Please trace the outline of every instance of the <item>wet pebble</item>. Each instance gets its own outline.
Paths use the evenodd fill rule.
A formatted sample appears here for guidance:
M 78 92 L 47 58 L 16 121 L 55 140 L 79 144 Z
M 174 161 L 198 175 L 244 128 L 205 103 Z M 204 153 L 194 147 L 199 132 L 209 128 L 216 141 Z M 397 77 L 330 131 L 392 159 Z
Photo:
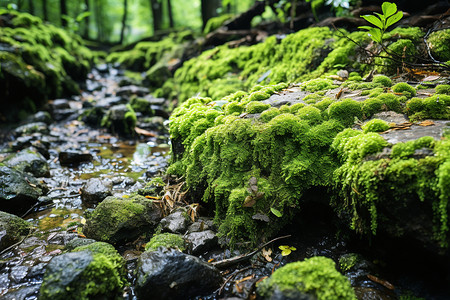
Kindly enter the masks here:
M 62 166 L 70 166 L 74 165 L 75 166 L 81 164 L 79 163 L 87 162 L 91 161 L 93 159 L 92 154 L 74 150 L 67 150 L 69 151 L 64 151 L 60 152 L 58 157 L 59 161 Z
M 11 268 L 10 274 L 10 278 L 12 282 L 16 283 L 20 283 L 27 275 L 29 270 L 29 267 L 21 265 L 17 266 L 15 266 Z
M 100 202 L 107 197 L 112 195 L 112 187 L 113 185 L 111 181 L 102 180 L 98 178 L 91 178 L 85 183 L 81 189 L 81 198 L 84 203 L 91 205 L 96 204 Z
M 186 239 L 190 241 L 192 245 L 192 254 L 196 255 L 210 250 L 213 248 L 218 246 L 218 239 L 215 233 L 211 230 L 206 230 L 204 231 L 198 232 L 194 232 L 186 235 Z
M 191 222 L 186 212 L 187 211 L 183 209 L 179 209 L 177 210 L 161 220 L 160 225 L 163 232 L 178 233 L 184 234 L 187 230 L 187 228 L 190 224 Z

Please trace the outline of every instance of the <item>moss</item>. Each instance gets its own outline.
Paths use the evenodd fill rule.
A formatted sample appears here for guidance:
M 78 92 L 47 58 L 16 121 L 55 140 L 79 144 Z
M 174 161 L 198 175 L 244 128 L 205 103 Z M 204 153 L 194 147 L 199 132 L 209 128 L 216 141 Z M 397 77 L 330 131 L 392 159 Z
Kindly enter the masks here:
M 321 110 L 315 107 L 311 106 L 306 106 L 300 109 L 294 114 L 300 117 L 301 119 L 306 120 L 308 121 L 310 125 L 315 125 L 321 123 L 323 119 L 322 118 Z
M 362 102 L 362 109 L 363 113 L 366 118 L 369 118 L 375 114 L 381 111 L 382 111 L 383 103 L 383 101 L 379 99 L 375 98 L 370 98 Z
M 258 295 L 265 299 L 269 299 L 276 290 L 280 291 L 284 294 L 288 294 L 293 293 L 294 295 L 307 294 L 319 300 L 352 299 L 356 299 L 354 292 L 347 278 L 338 272 L 335 268 L 335 263 L 329 258 L 319 256 L 310 258 L 300 262 L 289 263 L 275 271 L 270 277 L 259 284 L 257 290 Z
M 432 137 L 426 136 L 427 137 L 422 137 L 416 140 L 403 143 L 398 143 L 393 146 L 392 149 L 391 157 L 394 158 L 405 158 L 410 157 L 414 154 L 415 150 L 417 150 L 423 148 L 433 148 L 434 144 L 434 140 Z
M 450 95 L 450 85 L 446 84 L 448 85 L 443 84 L 441 85 L 436 86 L 435 90 L 436 92 L 436 94 L 443 94 Z
M 354 100 L 350 99 L 345 99 L 345 100 L 332 103 L 328 108 L 328 114 L 330 118 L 336 119 L 342 122 L 346 126 L 350 126 L 355 122 L 355 118 L 358 119 L 362 119 L 362 108 L 360 103 Z
M 217 29 L 222 26 L 223 23 L 231 19 L 234 16 L 231 14 L 225 14 L 220 16 L 214 17 L 209 19 L 203 31 L 204 34 L 207 34 Z
M 30 223 L 14 215 L 12 215 L 2 211 L 0 211 L 0 230 L 2 233 L 2 237 L 0 241 L 0 251 L 20 241 L 20 237 L 27 235 L 30 231 L 31 227 Z
M 424 99 L 417 98 L 413 98 L 406 103 L 406 110 L 411 120 L 417 120 L 429 118 L 436 119 L 444 119 L 448 120 L 450 117 L 450 107 L 449 109 L 450 101 L 450 96 L 443 94 L 436 94 L 432 96 Z
M 181 235 L 169 233 L 161 233 L 163 234 L 158 234 L 153 236 L 151 240 L 147 243 L 145 247 L 145 251 L 156 251 L 159 247 L 180 249 L 178 250 L 183 251 L 185 250 L 185 242 Z
M 147 116 L 151 116 L 154 115 L 154 112 L 149 102 L 145 99 L 137 97 L 133 97 L 130 101 L 131 108 L 136 112 L 140 112 L 147 115 Z
M 281 113 L 278 108 L 272 107 L 262 112 L 260 118 L 261 121 L 266 123 L 268 122 Z
M 323 90 L 326 90 L 337 87 L 333 85 L 333 81 L 329 79 L 317 78 L 318 79 L 313 79 L 306 82 L 301 85 L 301 89 L 307 91 L 311 92 L 315 92 Z
M 435 58 L 441 61 L 446 62 L 450 60 L 450 29 L 445 29 L 443 30 L 435 31 L 430 34 L 427 41 L 432 54 Z
M 270 104 L 265 104 L 258 101 L 250 101 L 246 106 L 246 112 L 250 114 L 261 113 L 269 108 L 270 108 Z
M 373 132 L 381 132 L 385 131 L 390 128 L 389 124 L 386 121 L 378 119 L 372 119 L 364 124 L 362 127 L 364 133 Z
M 343 272 L 347 272 L 351 270 L 361 259 L 360 255 L 354 253 L 350 253 L 340 257 L 339 262 L 339 269 Z
M 378 75 L 373 77 L 372 82 L 376 84 L 380 84 L 384 87 L 390 87 L 392 86 L 392 82 L 390 78 L 386 76 L 382 75 Z
M 404 82 L 401 82 L 396 84 L 392 87 L 392 91 L 396 93 L 400 93 L 407 92 L 410 94 L 408 95 L 414 96 L 416 95 L 416 91 L 415 88 Z

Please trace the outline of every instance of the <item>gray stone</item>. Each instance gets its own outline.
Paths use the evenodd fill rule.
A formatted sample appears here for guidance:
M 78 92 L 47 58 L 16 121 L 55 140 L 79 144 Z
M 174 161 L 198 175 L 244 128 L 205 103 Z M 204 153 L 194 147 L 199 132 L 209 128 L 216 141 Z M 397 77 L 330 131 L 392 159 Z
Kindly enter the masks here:
M 80 246 L 82 246 L 94 243 L 97 241 L 93 239 L 83 238 L 79 238 L 77 237 L 68 242 L 65 247 L 66 250 L 70 251 Z
M 185 210 L 183 209 L 179 209 L 177 210 L 161 220 L 160 224 L 163 232 L 179 233 L 184 234 L 187 230 L 188 227 L 191 222 Z
M 136 95 L 141 97 L 146 95 L 150 92 L 148 88 L 138 86 L 134 85 L 129 85 L 131 86 L 125 86 L 118 89 L 117 88 L 116 95 L 119 96 L 127 96 Z
M 32 174 L 37 177 L 46 177 L 50 176 L 49 166 L 46 160 L 43 155 L 30 149 L 25 149 L 21 151 L 10 156 L 3 162 L 8 166 L 22 172 L 27 172 Z
M 88 204 L 97 204 L 103 200 L 107 197 L 112 195 L 112 182 L 99 179 L 100 178 L 91 178 L 85 183 L 81 189 L 81 199 Z
M 186 239 L 191 242 L 192 247 L 191 252 L 192 250 L 192 254 L 196 255 L 209 250 L 217 246 L 218 244 L 218 239 L 216 235 L 213 231 L 209 230 L 205 230 L 205 231 L 198 232 L 194 232 L 187 235 L 186 234 Z
M 64 166 L 75 166 L 81 164 L 79 163 L 87 162 L 91 161 L 93 158 L 91 154 L 82 152 L 80 151 L 70 150 L 68 151 L 63 151 L 59 153 L 59 160 L 61 165 Z
M 223 281 L 219 270 L 196 257 L 174 250 L 161 249 L 161 250 L 143 253 L 138 261 L 137 276 L 135 289 L 138 297 L 144 299 L 152 294 L 152 299 L 188 299 L 192 297 L 196 297 L 210 293 L 219 287 Z
M 14 130 L 14 132 L 16 136 L 27 135 L 34 133 L 48 134 L 49 130 L 47 124 L 43 122 L 34 122 L 36 123 L 31 123 L 18 127 Z
M 42 195 L 46 190 L 46 186 L 39 182 L 30 174 L 25 174 L 0 163 L 0 206 L 3 211 L 9 212 L 15 214 L 22 214 L 29 210 L 38 200 L 38 197 Z

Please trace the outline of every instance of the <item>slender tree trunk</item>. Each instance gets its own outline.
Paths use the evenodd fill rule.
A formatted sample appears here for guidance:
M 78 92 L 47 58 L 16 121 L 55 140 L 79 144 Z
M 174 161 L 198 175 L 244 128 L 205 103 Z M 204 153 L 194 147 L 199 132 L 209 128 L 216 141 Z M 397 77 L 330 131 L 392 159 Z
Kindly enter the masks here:
M 150 0 L 150 5 L 152 13 L 153 21 L 153 26 L 154 32 L 155 32 L 161 29 L 162 21 L 162 6 L 159 0 Z
M 61 23 L 63 27 L 66 27 L 67 25 L 67 20 L 62 16 L 67 16 L 67 5 L 66 0 L 60 0 L 60 9 Z
M 44 21 L 48 21 L 48 15 L 47 4 L 47 0 L 42 0 L 43 13 L 43 17 Z
M 217 16 L 217 8 L 219 8 L 221 4 L 221 0 L 201 0 L 201 4 L 202 22 L 203 22 L 202 29 L 204 29 L 208 20 L 213 17 Z
M 85 25 L 83 35 L 85 38 L 89 38 L 90 19 L 90 16 L 87 16 L 84 20 Z M 85 12 L 89 12 L 90 11 L 90 7 L 89 0 L 85 0 Z
M 174 28 L 174 22 L 172 8 L 171 0 L 167 0 L 168 13 L 169 21 L 169 26 L 170 28 Z
M 119 43 L 122 44 L 124 40 L 124 35 L 126 27 L 127 14 L 128 8 L 128 0 L 124 0 L 124 4 L 123 9 L 124 11 L 122 21 L 122 26 L 120 35 L 120 39 Z
M 29 13 L 33 15 L 34 15 L 35 11 L 34 12 L 34 7 L 33 0 L 28 0 Z

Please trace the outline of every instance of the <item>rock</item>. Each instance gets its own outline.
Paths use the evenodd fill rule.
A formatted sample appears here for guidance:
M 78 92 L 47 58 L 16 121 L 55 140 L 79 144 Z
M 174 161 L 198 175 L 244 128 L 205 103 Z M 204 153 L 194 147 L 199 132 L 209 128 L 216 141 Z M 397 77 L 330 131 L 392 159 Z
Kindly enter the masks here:
M 61 165 L 64 166 L 76 166 L 80 164 L 80 163 L 87 162 L 91 161 L 93 158 L 91 154 L 82 152 L 80 151 L 69 150 L 67 151 L 61 151 L 59 154 L 59 160 Z
M 53 111 L 54 110 L 59 110 L 70 109 L 71 107 L 69 101 L 70 100 L 64 99 L 56 99 L 51 102 L 50 105 Z
M 49 112 L 45 111 L 40 111 L 32 115 L 27 118 L 27 123 L 38 122 L 42 122 L 48 125 L 50 125 L 52 122 L 53 121 L 51 116 Z
M 3 211 L 9 212 L 15 214 L 22 214 L 29 210 L 38 200 L 38 197 L 42 195 L 46 190 L 46 186 L 36 180 L 32 175 L 26 174 L 8 167 L 0 162 L 0 206 Z
M 50 175 L 49 166 L 45 158 L 41 154 L 36 152 L 31 149 L 25 149 L 21 151 L 10 156 L 4 160 L 5 165 L 20 171 L 23 172 L 27 172 L 32 174 L 37 177 L 49 177 Z
M 187 231 L 187 227 L 188 227 L 191 221 L 190 221 L 189 217 L 184 209 L 179 209 L 177 210 L 161 220 L 160 225 L 163 232 L 179 233 L 183 234 Z
M 24 236 L 28 234 L 31 228 L 31 224 L 17 216 L 4 212 L 0 211 L 0 251 L 1 251 L 14 244 L 20 241 L 22 236 Z
M 56 233 L 54 236 L 53 236 L 46 241 L 50 244 L 63 245 L 69 244 L 68 243 L 79 236 L 77 235 L 79 234 L 64 231 Z
M 155 234 L 148 243 L 146 243 L 145 247 L 145 251 L 155 251 L 159 249 L 161 247 L 166 249 L 173 248 L 183 252 L 185 250 L 186 246 L 186 242 L 181 235 L 177 234 L 169 233 L 164 233 L 160 234 Z
M 122 104 L 116 105 L 111 107 L 107 112 L 105 116 L 102 121 L 102 126 L 104 126 L 111 130 L 113 133 L 124 134 L 129 134 L 133 133 L 137 122 L 136 115 L 129 105 Z
M 10 271 L 10 277 L 12 282 L 17 283 L 21 283 L 26 276 L 27 276 L 29 269 L 29 267 L 24 265 L 19 265 L 12 267 Z
M 347 278 L 338 272 L 335 268 L 335 263 L 330 259 L 325 257 L 317 256 L 305 260 L 286 264 L 286 265 L 278 269 L 268 278 L 259 283 L 257 290 L 257 295 L 262 299 L 302 299 L 306 300 L 321 299 L 356 299 L 354 292 Z
M 85 183 L 81 189 L 81 199 L 85 202 L 89 204 L 96 204 L 100 202 L 107 197 L 112 195 L 112 181 L 105 181 L 98 178 L 91 178 Z
M 49 130 L 47 124 L 43 122 L 34 122 L 36 123 L 31 123 L 17 127 L 14 131 L 15 135 L 17 136 L 28 135 L 34 133 L 48 134 Z
M 93 239 L 83 238 L 79 238 L 77 237 L 68 242 L 65 246 L 65 249 L 69 251 L 70 251 L 78 247 L 94 243 L 97 241 Z
M 41 154 L 48 160 L 50 156 L 48 149 L 49 149 L 50 142 L 47 136 L 43 136 L 43 134 L 35 133 L 31 135 L 21 136 L 15 139 L 11 144 L 11 148 L 14 152 L 22 150 L 26 148 L 31 147 Z
M 2 300 L 16 300 L 21 299 L 19 300 L 26 299 L 37 299 L 38 294 L 39 290 L 39 285 L 35 284 L 36 285 L 26 286 L 20 287 L 20 288 L 12 292 L 10 292 L 2 296 Z
M 213 231 L 209 230 L 205 230 L 205 231 L 189 233 L 186 237 L 186 239 L 191 242 L 192 246 L 192 254 L 197 255 L 195 254 L 200 254 L 213 248 L 218 245 L 218 239 L 216 235 Z
M 144 252 L 141 256 L 138 262 L 136 284 L 135 289 L 138 297 L 143 299 L 152 294 L 152 299 L 186 299 L 207 294 L 220 287 L 222 280 L 219 270 L 195 257 L 172 249 L 173 250 L 162 250 L 150 252 Z
M 47 266 L 40 291 L 40 295 L 39 299 L 90 299 L 94 298 L 99 299 L 114 299 L 120 294 L 122 287 L 122 282 L 119 272 L 111 261 L 107 255 L 90 251 L 82 251 L 78 252 L 67 253 L 54 257 Z
M 140 97 L 144 96 L 148 94 L 149 94 L 149 89 L 147 88 L 134 85 L 129 85 L 131 86 L 125 86 L 118 89 L 117 88 L 116 95 L 117 96 L 123 96 L 128 97 L 132 95 L 136 95 Z
M 115 105 L 126 103 L 123 98 L 118 96 L 113 96 L 115 97 L 108 97 L 99 99 L 95 105 L 95 107 L 106 108 L 108 108 Z
M 108 242 L 112 244 L 116 244 L 134 240 L 143 233 L 152 231 L 160 221 L 160 210 L 158 206 L 154 205 L 152 201 L 142 196 L 135 196 L 131 198 L 118 198 L 110 196 L 105 199 L 97 206 L 93 212 L 86 216 L 87 221 L 83 231 L 87 237 L 100 241 Z

